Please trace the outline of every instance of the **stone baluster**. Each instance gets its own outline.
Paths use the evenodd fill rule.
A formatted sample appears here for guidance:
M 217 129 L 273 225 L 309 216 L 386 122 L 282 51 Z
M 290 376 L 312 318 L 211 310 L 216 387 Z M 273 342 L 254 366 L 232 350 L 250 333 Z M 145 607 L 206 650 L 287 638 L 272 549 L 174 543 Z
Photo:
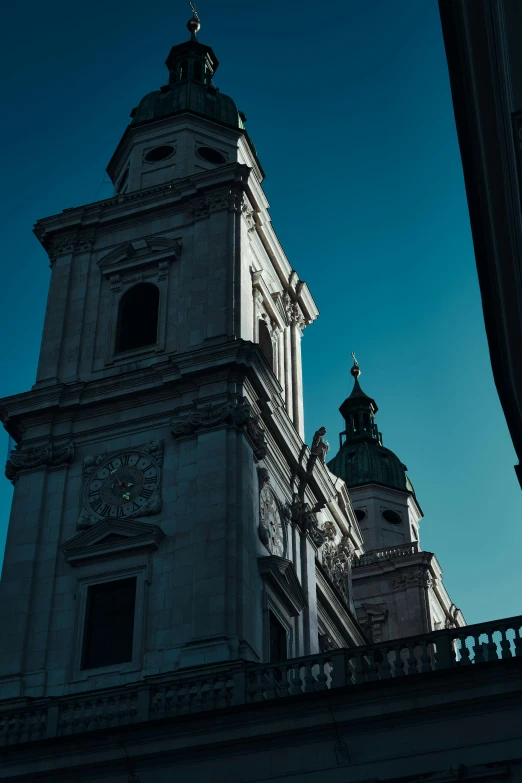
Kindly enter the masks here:
M 498 659 L 497 645 L 493 637 L 495 631 L 491 628 L 487 630 L 488 642 L 486 647 L 487 651 L 487 660 L 490 661 Z
M 203 692 L 202 692 L 204 684 L 202 680 L 198 680 L 192 683 L 191 692 L 194 688 L 194 693 L 191 693 L 190 708 L 190 712 L 198 712 L 202 711 L 203 707 Z
M 365 681 L 375 681 L 379 679 L 378 674 L 378 662 L 380 655 L 380 651 L 373 649 L 369 650 L 367 658 L 367 664 L 365 677 Z
M 522 628 L 518 628 L 518 623 L 514 623 L 515 636 L 514 640 L 515 652 L 516 657 L 522 657 Z
M 282 697 L 289 695 L 289 676 L 288 678 L 289 669 L 288 665 L 285 664 L 279 667 L 279 671 L 280 675 L 278 683 L 278 695 Z
M 300 672 L 300 668 L 299 664 L 294 664 L 289 666 L 289 694 L 294 695 L 302 693 L 302 689 Z
M 250 690 L 250 701 L 262 701 L 264 698 L 263 693 L 264 689 L 263 680 L 263 670 L 259 668 L 252 673 L 251 672 L 252 680 Z
M 508 659 L 514 656 L 511 647 L 511 643 L 507 635 L 508 629 L 510 631 L 512 627 L 510 623 L 500 625 L 501 639 L 500 645 L 501 649 L 501 656 L 503 660 Z
M 212 690 L 212 698 L 213 708 L 225 707 L 229 705 L 230 700 L 228 696 L 227 685 L 227 677 L 225 676 L 216 678 L 213 683 Z
M 326 671 L 326 667 L 329 660 L 327 656 L 319 660 L 319 671 L 316 678 L 315 690 L 327 690 L 328 688 L 327 681 L 328 679 Z
M 418 661 L 415 652 L 416 647 L 418 643 L 409 643 L 407 646 L 408 653 L 408 657 L 405 663 L 407 666 L 407 674 L 409 675 L 418 673 Z
M 353 656 L 352 660 L 354 660 L 354 669 L 352 677 L 353 684 L 359 684 L 365 682 L 366 680 L 365 676 L 366 668 L 364 657 L 364 655 L 362 652 L 358 652 Z
M 263 697 L 266 699 L 271 699 L 277 697 L 277 684 L 275 674 L 277 668 L 271 667 L 264 669 L 263 674 L 264 687 L 263 692 Z
M 469 649 L 466 643 L 466 639 L 470 638 L 470 634 L 466 632 L 457 635 L 457 640 L 460 646 L 459 649 L 459 654 L 460 660 L 459 662 L 461 666 L 469 665 L 471 662 Z M 473 640 L 474 642 L 474 637 L 471 637 Z
M 307 693 L 315 691 L 315 679 L 312 672 L 312 661 L 307 661 L 302 668 L 303 670 L 303 692 Z
M 395 654 L 394 661 L 393 676 L 398 677 L 405 676 L 404 663 L 402 655 L 403 644 L 397 644 L 392 647 Z
M 388 679 L 392 677 L 392 669 L 389 658 L 390 649 L 388 646 L 381 648 L 381 659 L 379 667 L 379 679 Z
M 424 638 L 421 643 L 421 653 L 420 657 L 421 669 L 420 668 L 421 673 L 426 673 L 432 671 L 432 656 L 429 654 L 432 649 L 432 643 Z
M 189 683 L 185 683 L 182 687 L 182 693 L 180 705 L 179 714 L 186 714 L 190 712 L 190 704 L 191 696 L 190 692 L 191 690 L 191 686 Z
M 242 669 L 233 673 L 230 702 L 231 705 L 245 704 L 250 701 L 249 682 L 249 672 Z M 228 684 L 225 681 L 225 690 Z
M 487 639 L 488 638 L 487 634 L 479 633 L 476 637 L 474 647 L 474 656 L 473 660 L 475 664 L 483 663 L 487 658 L 487 644 L 480 641 L 480 637 L 485 635 Z M 483 654 L 486 650 L 486 656 Z

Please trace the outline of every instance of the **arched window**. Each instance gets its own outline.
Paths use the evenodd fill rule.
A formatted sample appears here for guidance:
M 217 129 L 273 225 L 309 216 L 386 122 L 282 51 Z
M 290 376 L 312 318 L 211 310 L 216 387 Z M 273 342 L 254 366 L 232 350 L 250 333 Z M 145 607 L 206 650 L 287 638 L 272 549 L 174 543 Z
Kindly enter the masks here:
M 159 289 L 151 283 L 141 283 L 134 286 L 125 293 L 120 299 L 116 340 L 116 353 L 127 351 L 155 344 L 157 340 L 158 314 L 159 304 Z
M 259 344 L 261 349 L 271 368 L 274 369 L 274 358 L 272 341 L 268 327 L 263 320 L 259 320 Z

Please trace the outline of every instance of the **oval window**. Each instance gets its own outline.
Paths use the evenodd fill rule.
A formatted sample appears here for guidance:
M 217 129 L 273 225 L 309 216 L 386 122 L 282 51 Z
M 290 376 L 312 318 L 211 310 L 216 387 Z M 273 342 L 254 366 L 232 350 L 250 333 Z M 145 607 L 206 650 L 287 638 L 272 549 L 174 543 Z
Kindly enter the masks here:
M 383 519 L 389 523 L 394 525 L 398 525 L 402 523 L 402 519 L 400 515 L 394 511 L 390 510 L 386 510 L 382 512 Z
M 153 163 L 161 161 L 166 159 L 172 155 L 175 151 L 173 146 L 169 145 L 163 145 L 152 149 L 145 155 L 144 159 L 146 162 Z
M 215 164 L 222 164 L 226 162 L 225 156 L 220 152 L 210 147 L 202 146 L 197 149 L 198 155 L 208 162 Z
M 354 512 L 358 522 L 362 522 L 366 517 L 366 513 L 363 510 L 359 509 L 355 509 Z

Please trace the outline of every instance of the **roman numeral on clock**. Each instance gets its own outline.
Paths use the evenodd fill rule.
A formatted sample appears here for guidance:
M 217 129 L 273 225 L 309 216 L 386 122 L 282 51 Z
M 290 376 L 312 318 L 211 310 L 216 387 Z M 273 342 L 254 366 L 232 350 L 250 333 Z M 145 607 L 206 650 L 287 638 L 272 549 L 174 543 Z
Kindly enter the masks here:
M 102 499 L 99 496 L 96 501 L 91 502 L 91 508 L 97 513 L 99 508 L 101 507 L 103 503 Z
M 153 489 L 149 489 L 145 487 L 141 490 L 140 496 L 145 498 L 146 499 L 150 498 L 153 493 Z

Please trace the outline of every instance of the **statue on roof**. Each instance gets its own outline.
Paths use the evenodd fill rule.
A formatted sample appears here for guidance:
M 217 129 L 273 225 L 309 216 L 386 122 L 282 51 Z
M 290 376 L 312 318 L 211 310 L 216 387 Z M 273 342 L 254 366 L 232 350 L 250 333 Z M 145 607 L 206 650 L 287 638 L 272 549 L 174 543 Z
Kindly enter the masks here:
M 330 447 L 327 441 L 324 441 L 323 437 L 326 433 L 326 427 L 321 427 L 314 435 L 311 450 L 312 455 L 320 458 L 323 463 L 325 462 L 325 458 L 328 451 Z

